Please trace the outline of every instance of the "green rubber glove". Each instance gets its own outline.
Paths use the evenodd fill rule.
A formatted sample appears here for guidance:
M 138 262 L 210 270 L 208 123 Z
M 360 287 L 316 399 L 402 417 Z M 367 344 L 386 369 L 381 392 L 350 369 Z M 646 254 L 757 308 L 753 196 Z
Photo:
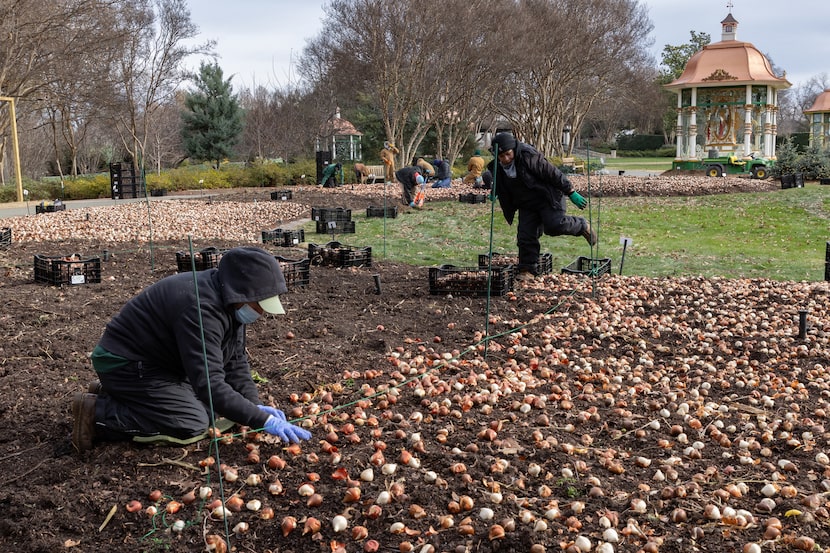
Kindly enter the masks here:
M 587 200 L 581 195 L 575 191 L 569 195 L 569 199 L 580 209 L 584 209 L 587 205 Z

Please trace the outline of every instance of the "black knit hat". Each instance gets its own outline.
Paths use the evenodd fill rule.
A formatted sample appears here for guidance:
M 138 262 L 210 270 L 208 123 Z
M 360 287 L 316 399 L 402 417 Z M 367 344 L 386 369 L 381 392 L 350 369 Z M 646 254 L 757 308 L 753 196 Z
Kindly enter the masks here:
M 495 135 L 492 141 L 491 151 L 495 154 L 497 145 L 499 154 L 510 150 L 514 150 L 517 145 L 517 141 L 513 135 L 509 133 L 503 132 Z

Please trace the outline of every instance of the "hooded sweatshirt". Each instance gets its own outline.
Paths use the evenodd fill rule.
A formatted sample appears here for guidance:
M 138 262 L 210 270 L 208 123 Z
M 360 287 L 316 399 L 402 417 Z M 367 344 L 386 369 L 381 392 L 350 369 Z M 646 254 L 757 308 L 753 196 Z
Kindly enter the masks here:
M 268 415 L 257 408 L 260 402 L 256 386 L 252 379 L 245 349 L 245 327 L 235 319 L 233 304 L 255 302 L 287 292 L 287 288 L 279 264 L 274 256 L 257 247 L 238 247 L 224 253 L 217 268 L 193 273 L 181 273 L 167 277 L 150 286 L 126 303 L 107 325 L 98 346 L 109 352 L 133 362 L 139 362 L 168 372 L 172 382 L 189 381 L 200 400 L 208 406 L 211 397 L 216 412 L 238 423 L 258 428 L 264 425 Z M 202 328 L 204 332 L 204 350 L 202 342 Z

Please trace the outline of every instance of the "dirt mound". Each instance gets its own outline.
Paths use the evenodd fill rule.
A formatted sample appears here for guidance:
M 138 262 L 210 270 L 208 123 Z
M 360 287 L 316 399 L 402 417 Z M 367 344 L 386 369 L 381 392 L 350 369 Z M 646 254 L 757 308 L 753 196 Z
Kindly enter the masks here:
M 373 261 L 370 267 L 312 267 L 308 286 L 293 288 L 284 298 L 287 315 L 257 322 L 249 330 L 248 347 L 262 397 L 311 430 L 314 438 L 296 449 L 251 431 L 186 447 L 154 447 L 125 443 L 103 444 L 80 456 L 70 448 L 70 398 L 94 377 L 88 358 L 109 317 L 134 293 L 175 270 L 179 242 L 159 241 L 152 251 L 145 245 L 71 239 L 59 241 L 16 243 L 0 254 L 5 272 L 0 291 L 3 306 L 0 376 L 5 475 L 0 500 L 5 507 L 0 534 L 8 550 L 41 552 L 204 551 L 216 535 L 237 551 L 325 552 L 396 551 L 436 552 L 573 551 L 742 551 L 749 542 L 792 552 L 830 544 L 826 490 L 830 490 L 830 462 L 823 450 L 828 438 L 829 283 L 783 283 L 761 280 L 652 279 L 615 276 L 548 275 L 503 296 L 432 295 L 425 268 Z M 33 283 L 32 258 L 37 252 L 110 250 L 97 284 L 57 287 Z M 323 190 L 306 207 L 337 193 L 345 206 L 377 200 L 377 194 Z M 243 500 L 225 521 L 211 516 L 205 489 L 230 505 Z M 233 192 L 233 201 L 253 201 L 267 190 Z M 195 246 L 235 246 L 235 241 L 197 241 Z M 273 248 L 274 252 L 296 259 L 301 248 Z M 348 529 L 337 532 L 332 522 L 341 515 Z M 238 478 L 219 473 L 220 466 L 235 468 Z M 131 499 L 143 503 L 140 511 L 126 511 Z M 799 328 L 799 308 L 807 310 L 805 328 Z M 301 495 L 302 485 L 309 484 L 317 495 Z

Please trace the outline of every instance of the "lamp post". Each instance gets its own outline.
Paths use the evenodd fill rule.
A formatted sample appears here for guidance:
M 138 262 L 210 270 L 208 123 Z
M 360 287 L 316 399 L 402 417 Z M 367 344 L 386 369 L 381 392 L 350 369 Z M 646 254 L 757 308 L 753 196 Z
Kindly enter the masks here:
M 10 117 L 13 147 L 15 159 L 15 172 L 17 188 L 17 201 L 22 203 L 23 199 L 22 177 L 20 163 L 19 147 L 16 121 L 15 102 L 15 98 L 6 96 L 0 96 L 0 101 L 5 101 L 10 103 Z
M 571 136 L 571 124 L 565 124 L 563 128 L 562 137 L 562 143 L 563 149 L 566 154 L 569 152 Z

